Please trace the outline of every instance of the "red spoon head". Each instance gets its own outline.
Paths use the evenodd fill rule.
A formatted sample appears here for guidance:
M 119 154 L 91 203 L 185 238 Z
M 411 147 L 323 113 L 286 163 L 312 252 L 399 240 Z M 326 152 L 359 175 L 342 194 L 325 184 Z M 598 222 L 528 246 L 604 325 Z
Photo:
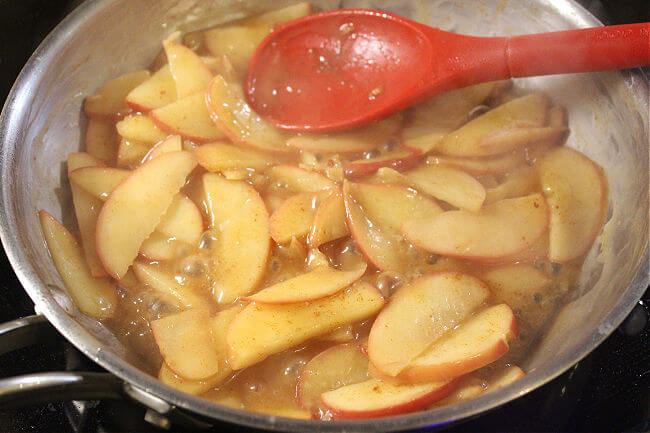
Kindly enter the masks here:
M 253 109 L 279 128 L 298 131 L 331 131 L 360 125 L 386 116 L 396 111 L 415 92 L 429 70 L 431 54 L 427 38 L 414 23 L 398 16 L 371 10 L 338 10 L 305 17 L 275 29 L 258 47 L 248 69 L 246 95 Z

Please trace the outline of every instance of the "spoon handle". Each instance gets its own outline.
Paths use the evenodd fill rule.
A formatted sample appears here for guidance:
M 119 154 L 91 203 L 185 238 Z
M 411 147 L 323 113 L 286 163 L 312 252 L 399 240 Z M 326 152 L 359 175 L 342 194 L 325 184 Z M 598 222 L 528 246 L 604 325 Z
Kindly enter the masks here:
M 650 23 L 632 24 L 602 27 L 556 32 L 509 37 L 506 48 L 508 67 L 512 77 L 522 77 L 566 73 L 599 71 L 632 68 L 650 65 Z

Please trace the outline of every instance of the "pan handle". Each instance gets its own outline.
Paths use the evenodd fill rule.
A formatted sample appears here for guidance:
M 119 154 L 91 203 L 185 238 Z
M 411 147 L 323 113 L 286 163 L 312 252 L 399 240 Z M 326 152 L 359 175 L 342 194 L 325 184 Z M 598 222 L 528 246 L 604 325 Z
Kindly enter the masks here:
M 0 355 L 42 342 L 55 340 L 58 335 L 57 331 L 47 320 L 44 316 L 36 314 L 1 324 L 0 325 Z

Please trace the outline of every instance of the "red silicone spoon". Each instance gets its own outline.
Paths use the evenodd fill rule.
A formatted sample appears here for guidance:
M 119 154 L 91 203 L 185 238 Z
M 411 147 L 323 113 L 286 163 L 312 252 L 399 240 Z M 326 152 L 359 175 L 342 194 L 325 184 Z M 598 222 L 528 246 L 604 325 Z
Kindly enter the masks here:
M 438 93 L 478 83 L 515 77 L 633 68 L 649 64 L 650 23 L 613 26 L 509 37 L 484 38 L 460 35 L 429 27 L 392 14 L 377 11 L 353 9 L 319 13 L 290 22 L 273 31 L 258 47 L 248 69 L 246 94 L 249 102 L 256 111 L 280 128 L 298 131 L 333 131 L 362 125 L 385 117 Z

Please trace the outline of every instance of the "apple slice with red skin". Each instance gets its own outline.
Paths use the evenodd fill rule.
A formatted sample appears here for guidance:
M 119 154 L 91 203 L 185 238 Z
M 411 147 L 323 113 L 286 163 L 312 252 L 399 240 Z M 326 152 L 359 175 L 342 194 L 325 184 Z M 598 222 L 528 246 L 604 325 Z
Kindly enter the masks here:
M 302 367 L 299 374 L 296 390 L 297 402 L 305 409 L 314 412 L 322 407 L 321 394 L 345 386 L 369 380 L 368 367 L 368 358 L 356 343 L 350 343 L 333 346 L 318 354 Z
M 430 165 L 424 165 L 404 173 L 406 177 L 415 188 L 438 199 L 445 201 L 453 206 L 475 212 L 480 211 L 486 196 L 486 192 L 484 187 L 472 176 L 462 171 L 453 168 Z
M 170 71 L 176 85 L 176 92 L 179 99 L 198 93 L 205 91 L 212 77 L 212 73 L 198 55 L 188 48 L 174 41 L 169 38 L 163 41 L 163 46 L 168 60 Z
M 587 253 L 599 232 L 604 221 L 608 205 L 608 186 L 605 175 L 600 167 L 581 153 L 565 146 L 561 146 L 548 153 L 536 163 L 542 189 L 551 209 L 550 214 L 549 259 L 554 262 L 564 263 L 577 259 Z
M 458 157 L 442 155 L 430 155 L 427 159 L 427 164 L 458 169 L 473 175 L 484 175 L 489 174 L 498 175 L 502 175 L 519 166 L 525 163 L 525 156 L 523 152 L 515 151 L 489 157 L 478 158 Z
M 136 114 L 128 116 L 116 123 L 115 127 L 119 135 L 124 139 L 131 142 L 139 142 L 151 146 L 165 139 L 168 135 L 160 130 L 156 125 L 151 118 L 146 115 L 139 114 Z
M 282 159 L 274 155 L 257 151 L 253 149 L 245 148 L 225 142 L 211 143 L 205 144 L 196 148 L 194 152 L 200 165 L 210 172 L 217 172 L 234 169 L 251 170 L 262 170 L 270 166 L 282 163 Z
M 140 112 L 148 112 L 154 109 L 162 107 L 171 103 L 178 99 L 175 82 L 168 64 L 166 64 L 156 72 L 152 76 L 130 91 L 126 98 L 126 104 L 133 109 Z
M 453 272 L 442 272 L 423 276 L 403 286 L 392 296 L 391 301 L 377 317 L 371 329 L 368 344 L 368 354 L 371 362 L 381 372 L 390 376 L 396 376 L 421 354 L 436 340 L 467 318 L 485 302 L 490 295 L 489 287 L 480 280 L 468 274 Z
M 142 161 L 143 163 L 163 154 L 168 153 L 179 151 L 183 150 L 181 137 L 178 135 L 173 135 L 155 145 L 150 150 L 145 156 Z
M 486 262 L 503 260 L 522 252 L 534 245 L 547 230 L 550 211 L 542 194 L 533 194 L 528 196 L 502 200 L 487 206 L 477 213 L 461 210 L 447 211 L 431 218 L 409 220 L 403 224 L 402 231 L 406 239 L 421 249 L 437 254 L 461 258 L 469 260 Z
M 313 193 L 310 192 L 298 194 L 285 200 L 271 216 L 269 222 L 270 235 L 277 244 L 287 244 L 294 237 L 299 239 L 304 237 L 309 231 L 312 225 L 316 211 L 321 203 L 329 196 L 330 192 L 326 190 Z
M 361 159 L 349 162 L 345 166 L 345 174 L 350 177 L 361 177 L 371 175 L 380 168 L 385 167 L 389 167 L 401 172 L 408 170 L 418 165 L 424 159 L 425 155 L 414 151 L 402 148 L 397 149 L 379 156 L 367 159 Z
M 93 95 L 86 98 L 84 102 L 84 110 L 89 117 L 107 120 L 113 120 L 121 117 L 130 111 L 125 102 L 126 96 L 136 87 L 149 78 L 151 72 L 144 70 L 123 75 L 108 81 Z
M 275 165 L 266 171 L 270 184 L 276 186 L 278 190 L 290 193 L 315 192 L 336 187 L 335 183 L 326 177 L 316 171 L 308 170 L 292 165 Z
M 204 92 L 198 92 L 179 99 L 172 103 L 156 109 L 152 110 L 149 115 L 156 125 L 163 131 L 168 134 L 177 134 L 197 142 L 206 142 L 215 141 L 224 138 L 224 135 L 218 127 L 214 124 L 206 107 L 205 96 Z
M 363 382 L 342 387 L 322 394 L 323 404 L 332 412 L 334 419 L 360 419 L 391 416 L 413 412 L 424 408 L 444 398 L 453 392 L 457 385 L 458 379 L 443 382 L 420 384 L 414 384 L 398 385 L 376 379 L 370 379 Z
M 88 122 L 85 139 L 85 145 L 87 153 L 91 154 L 106 164 L 113 164 L 115 160 L 117 151 L 117 138 L 114 124 L 110 121 L 100 120 L 91 118 Z
M 317 248 L 322 244 L 350 235 L 346 220 L 345 206 L 341 192 L 334 192 L 319 205 L 313 218 L 313 222 L 307 239 L 308 243 L 311 248 Z

